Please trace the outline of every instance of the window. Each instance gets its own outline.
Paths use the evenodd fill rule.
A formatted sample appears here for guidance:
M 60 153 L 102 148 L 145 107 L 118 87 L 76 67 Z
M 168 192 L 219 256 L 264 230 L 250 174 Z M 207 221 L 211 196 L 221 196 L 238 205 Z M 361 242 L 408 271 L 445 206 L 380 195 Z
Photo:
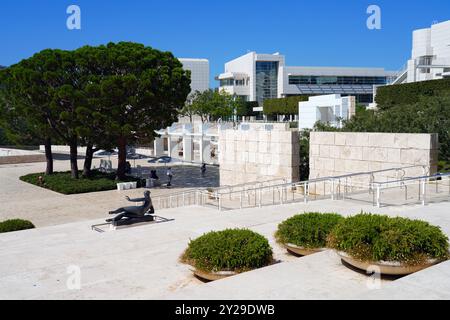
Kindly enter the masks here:
M 256 61 L 256 99 L 260 105 L 262 104 L 265 99 L 277 98 L 278 94 L 278 62 L 270 61 Z
M 292 85 L 383 85 L 387 84 L 387 77 L 369 77 L 347 76 L 289 76 L 289 84 Z
M 220 82 L 220 87 L 229 86 L 234 86 L 234 79 L 221 79 Z

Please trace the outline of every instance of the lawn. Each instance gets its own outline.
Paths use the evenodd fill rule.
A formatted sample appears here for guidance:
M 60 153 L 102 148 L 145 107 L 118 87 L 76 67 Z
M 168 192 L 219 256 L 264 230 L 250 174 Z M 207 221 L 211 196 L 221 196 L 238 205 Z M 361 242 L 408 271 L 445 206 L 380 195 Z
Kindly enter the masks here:
M 57 192 L 68 195 L 71 194 L 77 194 L 111 190 L 117 189 L 117 183 L 122 182 L 127 182 L 138 181 L 138 188 L 139 186 L 139 179 L 133 177 L 129 177 L 123 181 L 114 180 L 116 176 L 114 172 L 110 173 L 105 173 L 94 170 L 92 173 L 91 177 L 87 178 L 82 177 L 80 172 L 80 179 L 73 179 L 70 172 L 57 172 L 51 175 L 46 175 L 43 173 L 38 173 L 30 174 L 20 177 L 20 180 L 38 186 Z M 43 184 L 39 183 L 39 177 L 43 176 Z

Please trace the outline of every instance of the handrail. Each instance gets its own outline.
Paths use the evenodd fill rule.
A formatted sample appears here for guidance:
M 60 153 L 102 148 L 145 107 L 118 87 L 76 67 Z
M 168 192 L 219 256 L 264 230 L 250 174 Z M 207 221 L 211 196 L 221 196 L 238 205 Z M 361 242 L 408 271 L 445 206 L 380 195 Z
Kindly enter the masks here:
M 389 181 L 385 182 L 373 182 L 373 184 L 383 186 L 381 185 L 385 185 L 397 183 L 403 183 L 412 181 L 425 180 L 431 180 L 435 178 L 438 179 L 436 178 L 450 177 L 450 173 L 441 173 L 443 174 L 438 174 L 426 176 L 423 176 L 411 177 L 400 180 Z
M 155 202 L 168 208 L 172 208 L 186 205 L 210 205 L 217 206 L 218 210 L 221 211 L 225 200 L 236 201 L 236 195 L 238 195 L 241 209 L 245 201 L 251 206 L 260 206 L 268 199 L 263 198 L 263 193 L 268 191 L 272 193 L 273 200 L 276 193 L 281 205 L 287 202 L 287 196 L 292 194 L 292 201 L 298 200 L 299 196 L 306 204 L 311 196 L 315 197 L 320 196 L 331 197 L 332 200 L 336 200 L 336 197 L 344 199 L 355 190 L 367 189 L 369 194 L 373 194 L 373 202 L 380 206 L 380 197 L 382 188 L 388 189 L 390 185 L 397 184 L 393 187 L 405 186 L 412 181 L 422 181 L 448 177 L 450 178 L 450 173 L 427 176 L 405 177 L 406 169 L 415 168 L 422 168 L 426 173 L 426 166 L 417 165 L 348 174 L 337 176 L 321 177 L 304 181 L 293 182 L 274 183 L 280 181 L 286 181 L 286 179 L 275 179 L 263 181 L 258 181 L 232 186 L 228 186 L 216 188 L 211 191 L 203 189 L 191 189 L 166 195 L 161 195 L 154 198 Z M 386 177 L 389 181 L 374 181 L 376 173 L 395 171 L 396 175 L 395 180 L 389 180 L 393 178 L 390 174 Z M 368 176 L 368 182 L 360 181 L 351 178 L 363 176 Z M 293 188 L 297 189 L 297 199 L 295 199 Z M 317 192 L 317 187 L 322 191 Z M 264 185 L 268 183 L 275 184 Z M 298 191 L 300 186 L 300 194 Z
M 234 185 L 228 185 L 216 188 L 214 188 L 214 191 L 219 191 L 223 189 L 233 188 L 244 187 L 250 185 L 256 185 L 256 184 L 272 182 L 277 181 L 285 181 L 288 179 L 282 178 L 276 178 L 278 179 L 273 179 L 261 181 L 254 181 L 240 184 Z

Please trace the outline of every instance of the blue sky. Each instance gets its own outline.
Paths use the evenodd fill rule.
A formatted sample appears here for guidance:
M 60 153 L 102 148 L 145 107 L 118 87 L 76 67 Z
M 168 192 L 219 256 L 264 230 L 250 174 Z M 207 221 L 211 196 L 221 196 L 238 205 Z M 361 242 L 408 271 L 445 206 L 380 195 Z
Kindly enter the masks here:
M 429 26 L 435 21 L 441 22 L 450 19 L 450 1 L 446 0 L 344 0 L 228 0 L 224 1 L 208 0 L 127 0 L 0 0 L 0 65 L 10 65 L 46 48 L 74 49 L 86 44 L 95 45 L 120 41 L 131 41 L 140 42 L 158 49 L 171 51 L 178 57 L 208 58 L 211 65 L 211 87 L 218 85 L 212 78 L 223 71 L 224 63 L 249 51 L 268 53 L 280 52 L 286 56 L 288 66 L 352 66 L 383 67 L 389 70 L 399 70 L 410 56 L 412 30 Z M 80 5 L 82 13 L 82 30 L 70 31 L 66 28 L 66 8 L 72 4 Z M 366 26 L 367 15 L 366 10 L 371 3 L 380 6 L 382 11 L 382 30 L 369 30 Z

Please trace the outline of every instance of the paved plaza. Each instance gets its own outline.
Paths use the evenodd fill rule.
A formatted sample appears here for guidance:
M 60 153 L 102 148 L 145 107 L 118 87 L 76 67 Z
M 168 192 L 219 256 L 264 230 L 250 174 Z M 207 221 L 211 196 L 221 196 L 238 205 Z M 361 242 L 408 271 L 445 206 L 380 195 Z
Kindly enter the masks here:
M 128 202 L 123 198 L 127 195 L 131 197 L 142 197 L 143 189 L 119 191 L 115 190 L 75 195 L 64 195 L 20 181 L 19 177 L 30 173 L 43 172 L 45 168 L 45 163 L 36 163 L 9 165 L 0 165 L 0 221 L 13 218 L 21 218 L 30 220 L 38 227 L 105 217 L 108 211 L 124 206 Z M 172 165 L 173 177 L 172 188 L 168 189 L 164 187 L 151 189 L 152 197 L 174 193 L 195 188 L 215 187 L 219 185 L 218 167 L 208 166 L 205 177 L 201 176 L 200 166 L 188 166 Z M 156 169 L 162 183 L 167 184 L 164 164 L 150 164 L 146 158 L 141 160 L 131 161 L 132 166 L 141 165 L 145 170 Z M 54 163 L 55 171 L 67 171 L 70 167 L 66 155 L 57 155 Z M 93 166 L 100 167 L 100 157 L 93 160 Z M 113 167 L 117 165 L 117 158 L 111 157 Z M 84 163 L 81 156 L 78 163 L 80 169 Z
M 1 186 L 0 199 L 2 203 L 0 220 L 8 218 L 27 218 L 37 225 L 38 229 L 0 234 L 0 299 L 287 299 L 450 299 L 450 282 L 441 280 L 450 277 L 450 262 L 446 262 L 413 275 L 396 280 L 390 279 L 381 279 L 379 285 L 374 287 L 370 278 L 366 275 L 347 268 L 332 250 L 299 259 L 289 254 L 275 242 L 274 234 L 280 222 L 295 214 L 309 211 L 320 212 L 335 212 L 345 215 L 357 214 L 361 211 L 426 220 L 435 225 L 439 225 L 446 234 L 450 236 L 450 198 L 424 206 L 418 205 L 374 207 L 369 203 L 355 199 L 337 200 L 326 199 L 313 201 L 228 211 L 219 211 L 211 207 L 196 206 L 158 210 L 156 214 L 172 221 L 131 227 L 102 233 L 91 230 L 91 225 L 103 222 L 107 211 L 126 203 L 124 195 L 140 196 L 143 190 L 111 191 L 81 195 L 65 196 L 21 182 L 17 177 L 27 173 L 41 171 L 43 164 L 12 165 L 0 167 Z M 204 283 L 193 276 L 190 267 L 179 262 L 180 257 L 190 240 L 212 230 L 221 230 L 228 228 L 248 228 L 267 237 L 273 249 L 277 264 L 211 283 Z M 70 272 L 75 269 L 80 271 L 81 288 L 70 288 Z M 180 169 L 178 177 L 200 174 L 197 167 Z M 153 195 L 190 189 L 172 188 L 153 189 Z M 57 170 L 66 169 L 67 162 L 61 160 L 54 163 Z

